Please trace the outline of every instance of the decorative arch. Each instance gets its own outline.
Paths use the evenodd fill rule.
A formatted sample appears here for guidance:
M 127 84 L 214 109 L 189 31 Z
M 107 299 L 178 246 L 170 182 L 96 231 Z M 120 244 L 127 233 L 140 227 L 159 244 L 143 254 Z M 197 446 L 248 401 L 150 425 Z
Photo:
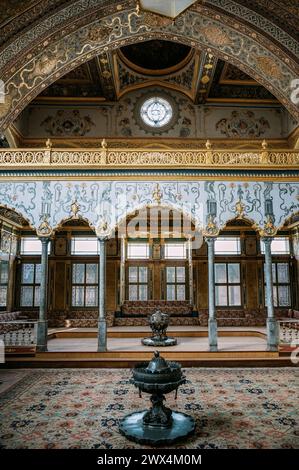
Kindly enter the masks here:
M 36 231 L 36 228 L 32 222 L 27 215 L 14 207 L 10 205 L 4 204 L 0 202 L 0 209 L 4 208 L 5 209 L 14 213 L 18 215 L 17 216 L 22 218 L 28 225 L 33 231 Z
M 33 48 L 27 31 L 20 37 L 14 49 L 12 43 L 8 44 L 0 60 L 0 73 L 6 87 L 6 102 L 0 109 L 0 125 L 4 131 L 25 107 L 33 99 L 45 88 L 75 67 L 101 53 L 135 42 L 140 42 L 156 38 L 182 42 L 210 53 L 237 66 L 262 84 L 279 99 L 295 118 L 299 119 L 298 107 L 291 100 L 291 83 L 299 74 L 299 66 L 291 52 L 286 52 L 260 30 L 258 31 L 236 18 L 232 18 L 227 15 L 221 15 L 213 5 L 207 8 L 197 4 L 174 21 L 146 12 L 138 12 L 129 6 L 131 2 L 126 2 L 118 7 L 114 4 L 110 7 L 101 7 L 98 11 L 98 19 L 94 20 L 95 15 L 89 15 L 85 5 L 85 13 L 75 26 L 72 22 L 55 34 L 56 41 L 47 39 L 43 42 L 37 42 Z M 16 47 L 21 50 L 16 54 Z M 19 65 L 12 65 L 13 60 Z M 55 20 L 59 19 L 58 11 Z

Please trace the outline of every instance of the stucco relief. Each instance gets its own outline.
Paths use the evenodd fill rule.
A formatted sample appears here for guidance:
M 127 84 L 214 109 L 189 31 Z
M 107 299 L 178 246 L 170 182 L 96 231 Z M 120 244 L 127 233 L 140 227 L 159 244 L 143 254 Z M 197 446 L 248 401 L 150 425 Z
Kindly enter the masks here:
M 84 136 L 90 132 L 92 128 L 95 124 L 89 115 L 81 115 L 80 110 L 59 110 L 53 115 L 49 115 L 39 124 L 43 129 L 47 135 L 56 136 Z
M 183 40 L 194 47 L 206 49 L 226 60 L 230 60 L 263 84 L 283 102 L 293 112 L 294 116 L 299 116 L 296 106 L 292 104 L 289 98 L 291 80 L 297 76 L 290 67 L 291 61 L 286 64 L 276 55 L 267 48 L 257 42 L 254 38 L 231 27 L 221 23 L 221 17 L 217 20 L 205 17 L 200 13 L 190 10 L 178 18 L 174 23 L 161 25 L 156 21 L 146 22 L 146 14 L 137 14 L 135 10 L 121 12 L 100 20 L 71 33 L 53 45 L 46 46 L 41 54 L 34 56 L 20 69 L 16 70 L 6 84 L 6 92 L 10 95 L 11 103 L 9 110 L 2 111 L 0 125 L 6 125 L 10 119 L 14 119 L 25 105 L 45 87 L 73 68 L 80 63 L 89 59 L 107 48 L 114 48 L 135 41 L 141 41 L 156 37 L 161 37 L 172 40 Z M 95 30 L 103 25 L 107 35 L 96 41 L 86 38 L 91 28 Z M 275 73 L 270 75 L 265 63 L 270 64 Z M 43 60 L 47 55 L 50 64 L 45 65 Z M 210 31 L 214 32 L 212 39 Z
M 216 124 L 216 130 L 221 132 L 221 134 L 231 138 L 243 138 L 241 137 L 253 138 L 251 137 L 257 138 L 263 135 L 270 129 L 270 125 L 268 120 L 264 117 L 256 118 L 256 117 L 253 111 L 248 110 L 246 111 L 232 111 L 230 118 L 223 118 L 219 120 Z

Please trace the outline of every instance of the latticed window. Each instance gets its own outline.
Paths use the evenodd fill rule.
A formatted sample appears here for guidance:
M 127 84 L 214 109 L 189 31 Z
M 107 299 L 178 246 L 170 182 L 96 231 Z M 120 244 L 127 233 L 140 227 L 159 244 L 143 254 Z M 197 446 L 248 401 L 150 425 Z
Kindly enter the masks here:
M 148 287 L 149 275 L 147 266 L 129 266 L 128 271 L 128 300 L 132 301 L 139 300 L 145 301 L 148 300 Z
M 178 300 L 182 301 L 186 299 L 186 268 L 183 266 L 167 266 L 166 269 L 166 299 L 172 301 Z
M 98 264 L 94 263 L 72 263 L 72 307 L 94 307 L 98 305 Z
M 23 263 L 21 267 L 21 278 L 20 301 L 20 307 L 39 307 L 40 303 L 40 291 L 41 269 L 41 263 Z
M 216 306 L 241 306 L 241 291 L 240 268 L 240 263 L 215 263 L 215 298 Z
M 273 302 L 275 307 L 289 307 L 291 304 L 290 288 L 290 284 L 289 263 L 285 262 L 273 262 L 272 265 L 273 290 Z M 265 286 L 265 305 L 267 302 L 266 295 L 267 297 L 266 284 Z M 265 274 L 264 277 L 265 280 Z
M 8 261 L 0 260 L 0 307 L 4 307 L 4 309 L 7 305 L 7 293 L 9 277 L 9 265 Z

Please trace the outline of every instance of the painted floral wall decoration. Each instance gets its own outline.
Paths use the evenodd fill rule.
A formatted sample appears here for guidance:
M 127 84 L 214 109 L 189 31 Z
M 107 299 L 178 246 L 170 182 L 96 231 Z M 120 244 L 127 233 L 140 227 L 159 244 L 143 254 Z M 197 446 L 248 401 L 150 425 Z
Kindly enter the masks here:
M 58 110 L 55 115 L 49 115 L 41 122 L 40 126 L 44 128 L 47 133 L 52 136 L 83 136 L 90 132 L 92 127 L 96 125 L 95 124 L 89 115 L 81 116 L 80 111 L 78 110 Z
M 253 111 L 248 110 L 246 111 L 233 111 L 230 118 L 223 118 L 216 123 L 216 130 L 227 137 L 233 138 L 236 137 L 249 137 L 247 138 L 255 137 L 259 137 L 266 133 L 267 130 L 270 129 L 270 125 L 268 121 L 264 117 L 256 118 Z

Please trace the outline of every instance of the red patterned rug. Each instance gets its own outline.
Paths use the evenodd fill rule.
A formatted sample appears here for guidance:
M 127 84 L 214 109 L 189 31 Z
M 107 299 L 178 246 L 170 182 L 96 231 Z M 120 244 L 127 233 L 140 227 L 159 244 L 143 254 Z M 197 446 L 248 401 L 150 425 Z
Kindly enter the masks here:
M 119 433 L 118 426 L 119 419 L 132 411 L 149 408 L 149 396 L 145 394 L 139 398 L 137 389 L 128 382 L 132 372 L 125 369 L 49 369 L 45 370 L 31 370 L 26 375 L 21 377 L 0 395 L 0 448 L 77 448 L 104 449 L 145 448 L 128 440 Z M 184 369 L 188 382 L 179 388 L 177 401 L 172 393 L 167 396 L 167 404 L 173 409 L 192 415 L 196 420 L 197 426 L 195 435 L 187 440 L 173 446 L 173 448 L 201 449 L 214 448 L 299 448 L 299 417 L 298 408 L 299 370 L 295 368 L 273 369 L 214 369 L 191 368 Z M 0 371 L 0 382 L 1 376 L 6 371 Z

